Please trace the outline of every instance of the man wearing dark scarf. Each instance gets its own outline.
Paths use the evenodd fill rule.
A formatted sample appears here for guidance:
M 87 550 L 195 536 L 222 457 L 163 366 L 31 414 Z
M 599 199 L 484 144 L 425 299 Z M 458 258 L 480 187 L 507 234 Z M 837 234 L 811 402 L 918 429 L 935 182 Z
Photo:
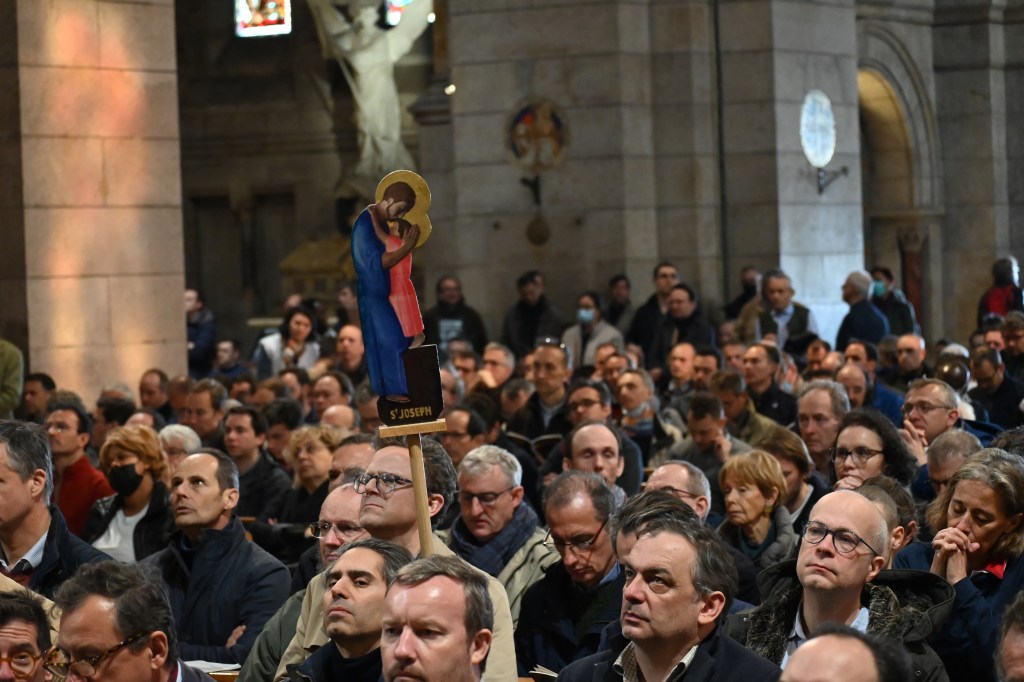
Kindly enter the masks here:
M 486 330 L 482 319 L 478 312 L 466 304 L 459 279 L 450 275 L 444 275 L 438 281 L 436 287 L 437 304 L 423 315 L 427 343 L 437 344 L 442 354 L 447 354 L 449 341 L 456 338 L 466 339 L 476 353 L 482 354 L 488 340 Z
M 537 514 L 523 500 L 524 490 L 521 484 L 521 468 L 517 458 L 497 446 L 484 445 L 468 453 L 458 467 L 460 515 L 453 526 L 447 541 L 450 548 L 469 563 L 492 576 L 504 585 L 509 599 L 513 621 L 517 623 L 521 600 L 528 587 L 541 578 L 548 567 L 559 560 L 558 554 L 544 543 L 546 533 L 539 525 Z

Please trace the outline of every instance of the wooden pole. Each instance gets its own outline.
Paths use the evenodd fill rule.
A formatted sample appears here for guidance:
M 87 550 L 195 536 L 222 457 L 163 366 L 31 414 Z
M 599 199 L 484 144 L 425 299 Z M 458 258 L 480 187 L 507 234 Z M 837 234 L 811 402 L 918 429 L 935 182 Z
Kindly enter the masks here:
M 432 554 L 433 535 L 428 503 L 428 493 L 426 485 L 425 470 L 421 442 L 421 433 L 440 432 L 446 430 L 446 420 L 440 419 L 433 422 L 420 423 L 380 428 L 380 436 L 385 437 L 406 437 L 410 458 L 410 463 L 417 517 L 417 525 L 420 544 L 420 557 L 426 557 Z
M 433 535 L 428 505 L 428 495 L 426 486 L 424 460 L 421 445 L 421 437 L 419 433 L 408 436 L 408 442 L 411 464 L 415 503 L 417 511 L 417 525 L 420 544 L 420 557 L 426 557 L 432 554 Z

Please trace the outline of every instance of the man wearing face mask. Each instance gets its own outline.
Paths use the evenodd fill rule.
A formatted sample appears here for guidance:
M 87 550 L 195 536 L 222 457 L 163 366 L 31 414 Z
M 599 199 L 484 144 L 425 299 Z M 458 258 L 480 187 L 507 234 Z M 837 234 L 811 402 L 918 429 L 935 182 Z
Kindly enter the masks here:
M 896 288 L 892 271 L 888 268 L 877 266 L 870 271 L 872 278 L 871 303 L 883 313 L 888 321 L 891 334 L 899 336 L 907 334 L 921 335 L 921 328 L 917 321 L 914 308 L 900 289 Z
M 607 343 L 614 343 L 621 350 L 623 341 L 620 331 L 602 319 L 602 303 L 600 295 L 592 291 L 582 293 L 578 300 L 577 323 L 568 328 L 562 336 L 562 342 L 569 351 L 569 355 L 577 369 L 595 367 L 595 352 L 598 347 Z

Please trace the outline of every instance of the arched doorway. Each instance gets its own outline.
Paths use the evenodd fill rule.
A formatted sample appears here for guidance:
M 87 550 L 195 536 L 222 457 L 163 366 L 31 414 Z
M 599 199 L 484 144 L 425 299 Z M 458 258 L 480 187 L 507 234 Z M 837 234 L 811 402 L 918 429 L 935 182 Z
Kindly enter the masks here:
M 867 266 L 880 265 L 892 269 L 897 283 L 914 305 L 926 336 L 940 336 L 944 323 L 941 305 L 942 277 L 941 267 L 930 265 L 941 263 L 941 231 L 938 219 L 942 212 L 941 203 L 937 196 L 941 183 L 937 136 L 930 95 L 911 54 L 885 26 L 869 22 L 859 26 L 859 53 L 858 85 L 862 174 L 865 255 Z

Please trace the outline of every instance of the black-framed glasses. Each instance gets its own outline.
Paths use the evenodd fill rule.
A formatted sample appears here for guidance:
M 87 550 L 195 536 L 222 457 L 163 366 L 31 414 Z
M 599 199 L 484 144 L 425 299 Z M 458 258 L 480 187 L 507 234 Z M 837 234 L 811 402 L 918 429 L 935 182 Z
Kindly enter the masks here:
M 148 633 L 142 632 L 131 636 L 114 646 L 95 656 L 72 660 L 67 653 L 56 647 L 52 648 L 48 654 L 45 666 L 46 670 L 62 679 L 73 673 L 77 676 L 89 679 L 97 674 L 97 669 L 103 660 L 144 637 L 148 636 Z
M 348 541 L 362 533 L 364 529 L 360 526 L 351 523 L 335 524 L 324 521 L 314 522 L 309 524 L 309 528 L 313 537 L 319 540 L 326 539 L 333 529 L 336 536 L 344 542 Z
M 852 554 L 860 544 L 864 544 L 874 555 L 881 556 L 881 554 L 868 544 L 863 538 L 849 530 L 831 530 L 824 524 L 814 521 L 807 521 L 802 530 L 802 538 L 814 546 L 820 544 L 828 535 L 832 536 L 833 545 L 837 552 L 844 555 Z
M 884 453 L 882 451 L 869 448 L 865 446 L 860 446 L 852 449 L 839 447 L 830 449 L 831 459 L 834 463 L 841 464 L 851 457 L 857 466 L 863 466 L 873 457 Z
M 593 548 L 607 524 L 609 524 L 607 519 L 590 538 L 576 538 L 572 539 L 567 542 L 563 542 L 552 537 L 550 531 L 545 538 L 545 544 L 552 547 L 561 554 L 567 551 L 577 555 L 589 553 Z
M 29 679 L 35 671 L 38 663 L 43 658 L 43 654 L 34 654 L 24 651 L 8 656 L 0 656 L 0 664 L 7 663 L 16 679 Z
M 376 480 L 376 488 L 381 497 L 387 498 L 391 496 L 398 487 L 404 487 L 412 485 L 414 481 L 389 473 L 385 472 L 374 474 L 364 472 L 358 475 L 355 480 L 354 485 L 355 492 L 359 494 L 365 494 L 366 489 L 371 481 Z
M 478 501 L 482 507 L 489 508 L 495 505 L 501 496 L 513 490 L 515 486 L 512 486 L 501 491 L 496 492 L 478 493 L 471 493 L 463 491 L 458 492 L 460 505 L 467 507 L 471 507 L 474 500 Z

